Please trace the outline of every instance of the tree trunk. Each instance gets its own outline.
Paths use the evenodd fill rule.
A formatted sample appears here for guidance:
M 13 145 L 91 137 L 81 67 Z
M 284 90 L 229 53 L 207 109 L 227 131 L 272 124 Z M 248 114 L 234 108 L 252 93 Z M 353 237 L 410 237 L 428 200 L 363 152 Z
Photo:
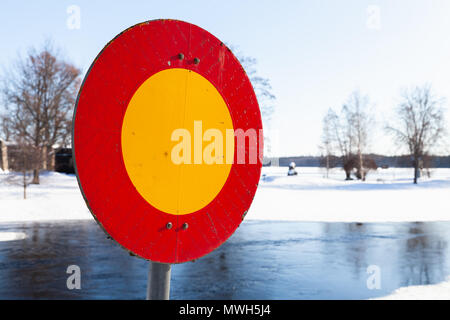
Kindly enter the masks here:
M 348 170 L 345 171 L 346 175 L 346 180 L 352 180 L 351 177 L 351 170 L 347 171 Z
M 26 198 L 26 172 L 24 169 L 23 174 L 23 186 L 24 190 L 23 191 L 23 196 L 25 200 Z
M 43 159 L 42 152 L 42 148 L 38 147 L 36 147 L 35 152 L 35 159 L 33 159 L 33 167 L 36 169 L 33 169 L 33 179 L 31 183 L 32 184 L 38 184 L 40 183 L 39 178 L 40 169 L 42 165 L 42 157 Z
M 418 183 L 419 173 L 419 169 L 420 168 L 416 167 L 414 169 L 414 184 L 417 184 Z
M 415 158 L 414 161 L 414 184 L 417 184 L 418 183 L 419 173 L 419 162 L 417 158 Z
M 365 173 L 363 167 L 364 169 L 363 158 L 362 154 L 363 153 L 359 152 L 359 169 L 362 182 L 363 181 L 365 181 Z
M 47 166 L 47 146 L 43 146 L 42 148 L 41 155 L 42 167 L 43 170 L 47 170 L 48 169 Z
M 360 181 L 366 181 L 366 175 L 364 173 L 364 165 L 362 156 L 362 152 L 360 151 L 358 151 L 358 173 L 359 177 L 358 178 L 362 180 Z
M 41 183 L 39 181 L 39 169 L 34 169 L 33 172 L 33 179 L 31 183 L 33 184 L 37 184 Z

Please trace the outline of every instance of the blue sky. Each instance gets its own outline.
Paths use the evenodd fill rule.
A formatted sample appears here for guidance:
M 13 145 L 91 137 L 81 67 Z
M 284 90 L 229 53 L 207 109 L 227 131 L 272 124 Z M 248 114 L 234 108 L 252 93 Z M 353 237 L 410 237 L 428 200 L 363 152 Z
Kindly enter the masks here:
M 450 0 L 349 1 L 320 0 L 298 1 L 195 1 L 130 1 L 115 3 L 108 1 L 2 1 L 0 7 L 0 21 L 2 45 L 0 52 L 0 70 L 6 67 L 30 46 L 39 46 L 49 37 L 61 48 L 64 56 L 86 71 L 94 58 L 107 42 L 124 29 L 141 21 L 159 18 L 181 19 L 198 25 L 245 54 L 257 58 L 259 75 L 269 78 L 276 96 L 275 113 L 270 124 L 272 138 L 277 155 L 317 155 L 321 132 L 321 120 L 329 107 L 339 108 L 353 90 L 358 89 L 370 96 L 377 126 L 371 144 L 371 151 L 392 154 L 401 152 L 381 130 L 385 121 L 391 116 L 401 88 L 427 82 L 431 83 L 436 92 L 450 99 Z M 81 9 L 80 29 L 69 29 L 67 7 L 75 5 Z

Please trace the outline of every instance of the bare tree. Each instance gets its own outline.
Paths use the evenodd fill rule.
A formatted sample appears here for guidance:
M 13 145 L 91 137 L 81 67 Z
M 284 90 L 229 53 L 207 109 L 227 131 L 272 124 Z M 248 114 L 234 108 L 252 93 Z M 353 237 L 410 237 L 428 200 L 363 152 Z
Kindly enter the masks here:
M 393 135 L 399 146 L 405 146 L 409 152 L 412 158 L 412 165 L 414 169 L 414 184 L 417 184 L 420 172 L 421 163 L 428 154 L 430 154 L 443 138 L 446 131 L 443 104 L 445 100 L 435 95 L 432 90 L 430 85 L 426 84 L 427 85 L 417 86 L 407 90 L 403 90 L 400 103 L 397 107 L 396 114 L 396 121 L 394 125 L 387 125 L 386 130 Z
M 264 136 L 264 144 L 265 154 L 272 155 L 273 150 L 273 146 L 267 129 L 270 128 L 270 122 L 275 109 L 274 105 L 276 98 L 272 91 L 270 80 L 259 75 L 257 71 L 257 60 L 252 57 L 244 55 L 231 45 L 231 49 L 235 52 L 237 58 L 244 68 L 249 78 L 255 92 L 261 112 L 263 123 L 265 127 Z
M 322 124 L 323 124 L 322 141 L 321 149 L 325 152 L 325 159 L 324 164 L 326 168 L 326 177 L 329 178 L 329 172 L 331 165 L 331 159 L 333 152 L 333 121 L 336 121 L 336 115 L 332 109 L 330 108 L 327 113 L 323 119 Z
M 256 94 L 261 111 L 262 115 L 263 121 L 267 122 L 270 121 L 274 111 L 274 104 L 276 97 L 272 92 L 272 88 L 270 84 L 270 79 L 262 77 L 258 74 L 256 69 L 257 61 L 255 58 L 242 55 L 238 53 L 237 56 L 238 59 L 243 66 L 252 84 Z
M 332 109 L 329 109 L 323 120 L 323 131 L 322 140 L 323 148 L 329 150 L 329 154 L 336 152 L 341 156 L 343 168 L 346 174 L 346 180 L 351 180 L 351 173 L 356 167 L 356 177 L 364 181 L 367 173 L 373 166 L 371 162 L 369 167 L 364 164 L 364 153 L 367 152 L 369 137 L 371 130 L 371 117 L 368 111 L 369 101 L 367 96 L 362 96 L 357 90 L 350 95 L 347 101 L 343 106 L 339 115 Z
M 43 162 L 47 161 L 48 154 L 54 145 L 58 144 L 63 146 L 70 142 L 71 117 L 77 93 L 80 83 L 80 70 L 69 63 L 59 58 L 49 43 L 46 43 L 41 50 L 30 49 L 25 58 L 20 58 L 8 72 L 3 83 L 2 92 L 6 107 L 5 122 L 3 122 L 3 131 L 7 130 L 11 139 L 17 143 L 18 138 L 23 140 L 22 146 L 31 146 L 37 155 L 33 157 L 33 183 L 39 183 L 39 172 Z
M 324 119 L 324 121 L 328 127 L 326 130 L 330 132 L 331 150 L 335 150 L 341 156 L 343 168 L 346 174 L 346 180 L 351 180 L 351 172 L 354 167 L 348 165 L 353 156 L 353 138 L 351 128 L 347 124 L 346 117 L 344 117 L 345 114 L 342 110 L 340 115 L 336 114 L 336 113 L 333 109 L 329 109 L 327 114 Z
M 34 167 L 36 160 L 37 153 L 34 146 L 27 143 L 27 140 L 22 137 L 18 137 L 15 144 L 12 149 L 12 153 L 14 154 L 14 161 L 11 167 L 14 171 L 18 171 L 22 173 L 22 177 L 13 174 L 8 176 L 6 183 L 13 185 L 19 185 L 23 187 L 23 199 L 27 199 L 27 187 L 32 181 L 29 174 Z
M 358 179 L 365 180 L 368 169 L 364 165 L 364 158 L 363 154 L 367 151 L 369 134 L 371 130 L 371 123 L 372 123 L 370 114 L 368 110 L 369 104 L 369 100 L 367 96 L 363 96 L 359 91 L 354 91 L 350 96 L 343 108 L 349 133 L 352 137 L 351 140 L 354 145 L 354 149 L 357 163 L 356 165 L 357 169 L 357 174 Z

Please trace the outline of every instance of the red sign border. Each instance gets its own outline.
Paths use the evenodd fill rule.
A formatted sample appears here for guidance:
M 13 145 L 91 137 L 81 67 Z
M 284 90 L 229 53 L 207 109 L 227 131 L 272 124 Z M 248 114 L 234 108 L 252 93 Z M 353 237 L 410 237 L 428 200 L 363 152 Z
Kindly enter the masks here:
M 74 112 L 72 135 L 74 165 L 79 186 L 88 207 L 103 230 L 125 249 L 142 258 L 160 263 L 180 263 L 196 259 L 214 250 L 229 238 L 241 223 L 253 199 L 259 181 L 262 163 L 259 157 L 256 164 L 237 164 L 235 159 L 228 178 L 219 194 L 205 207 L 188 215 L 171 215 L 154 208 L 137 192 L 126 172 L 121 151 L 121 130 L 122 122 L 129 100 L 140 85 L 154 73 L 171 68 L 183 68 L 195 71 L 210 81 L 223 97 L 229 109 L 234 128 L 249 129 L 262 130 L 262 122 L 257 100 L 250 81 L 238 60 L 222 42 L 205 30 L 195 25 L 177 20 L 150 20 L 133 26 L 123 31 L 107 44 L 97 56 L 85 76 L 78 95 Z M 256 146 L 245 145 L 246 158 L 254 146 L 259 151 L 262 147 L 259 140 Z M 165 228 L 168 222 L 172 223 L 172 229 Z M 184 59 L 179 59 L 178 53 L 184 53 Z M 194 58 L 200 58 L 200 63 L 195 63 Z M 183 229 L 184 222 L 189 226 Z M 111 92 L 117 93 L 112 97 Z

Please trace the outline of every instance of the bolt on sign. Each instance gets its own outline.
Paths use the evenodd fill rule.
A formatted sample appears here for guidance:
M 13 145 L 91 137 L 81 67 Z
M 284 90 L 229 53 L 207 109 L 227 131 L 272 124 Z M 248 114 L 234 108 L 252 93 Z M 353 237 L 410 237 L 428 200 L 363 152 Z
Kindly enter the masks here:
M 73 123 L 73 151 L 78 182 L 86 203 L 94 217 L 104 230 L 108 234 L 123 247 L 137 256 L 159 263 L 180 263 L 199 258 L 214 250 L 229 238 L 242 221 L 253 199 L 259 180 L 262 162 L 262 122 L 256 96 L 247 75 L 237 59 L 223 43 L 208 32 L 193 24 L 174 20 L 155 20 L 138 24 L 125 30 L 106 45 L 93 62 L 83 82 L 77 100 Z

